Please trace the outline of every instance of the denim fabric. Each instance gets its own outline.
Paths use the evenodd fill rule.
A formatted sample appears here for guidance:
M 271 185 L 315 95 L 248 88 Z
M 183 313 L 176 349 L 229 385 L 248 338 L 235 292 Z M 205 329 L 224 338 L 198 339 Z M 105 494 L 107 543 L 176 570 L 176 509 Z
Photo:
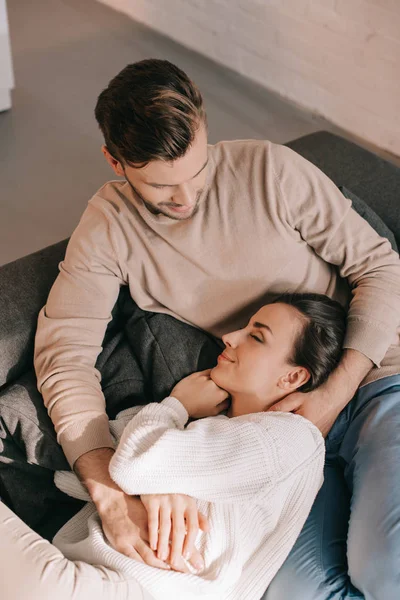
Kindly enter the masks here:
M 263 600 L 398 600 L 400 594 L 400 375 L 387 377 L 362 387 L 337 419 L 326 440 L 325 480 L 303 529 L 291 553 L 263 596 Z
M 181 322 L 167 315 L 145 312 L 138 308 L 128 294 L 121 294 L 119 312 L 122 328 L 108 334 L 96 364 L 102 375 L 102 386 L 106 401 L 106 409 L 110 418 L 114 418 L 118 412 L 131 406 L 162 400 L 179 380 L 190 373 L 215 366 L 218 355 L 221 351 L 221 342 L 196 328 Z M 0 495 L 5 503 L 31 528 L 47 539 L 51 539 L 58 529 L 81 508 L 82 503 L 64 495 L 53 485 L 54 470 L 70 468 L 61 449 L 57 442 L 54 428 L 44 406 L 42 398 L 36 388 L 36 379 L 33 371 L 29 371 L 15 383 L 0 391 Z

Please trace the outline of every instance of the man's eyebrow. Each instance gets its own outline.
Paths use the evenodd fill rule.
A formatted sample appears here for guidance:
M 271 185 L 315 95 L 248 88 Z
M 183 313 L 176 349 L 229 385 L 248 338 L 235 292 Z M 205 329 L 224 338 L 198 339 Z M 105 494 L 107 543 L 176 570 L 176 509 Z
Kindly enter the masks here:
M 147 185 L 165 187 L 175 187 L 175 185 L 173 184 L 164 184 L 152 182 L 147 182 L 146 181 Z M 198 175 L 204 170 L 208 163 L 209 159 L 208 157 L 206 161 L 204 164 L 201 168 L 191 179 L 195 178 Z
M 253 325 L 254 327 L 262 329 L 265 329 L 271 333 L 271 335 L 274 335 L 270 327 L 267 325 L 260 322 L 254 322 Z

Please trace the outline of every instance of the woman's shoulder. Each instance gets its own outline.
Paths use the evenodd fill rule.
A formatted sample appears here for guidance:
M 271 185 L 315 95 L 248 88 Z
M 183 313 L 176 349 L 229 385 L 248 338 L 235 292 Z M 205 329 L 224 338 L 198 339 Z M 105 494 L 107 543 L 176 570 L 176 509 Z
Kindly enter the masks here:
M 320 431 L 312 422 L 300 415 L 285 412 L 266 411 L 255 413 L 232 418 L 236 421 L 244 423 L 253 423 L 259 429 L 264 441 L 268 445 L 272 445 L 277 450 L 281 450 L 283 455 L 295 457 L 300 461 L 306 460 L 310 457 L 317 455 L 323 455 L 325 451 L 325 444 L 324 439 Z

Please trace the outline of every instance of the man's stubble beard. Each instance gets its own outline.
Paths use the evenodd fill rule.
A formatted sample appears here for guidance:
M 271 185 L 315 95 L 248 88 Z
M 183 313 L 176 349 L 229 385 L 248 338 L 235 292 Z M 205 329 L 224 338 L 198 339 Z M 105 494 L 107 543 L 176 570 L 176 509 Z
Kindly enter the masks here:
M 141 200 L 145 206 L 152 214 L 157 215 L 161 214 L 173 220 L 182 221 L 187 220 L 191 218 L 198 212 L 199 206 L 199 202 L 203 189 L 198 192 L 197 194 L 195 206 L 189 215 L 184 215 L 180 216 L 176 214 L 170 214 L 167 210 L 163 210 L 163 206 L 158 205 L 156 206 L 152 203 L 146 200 L 127 178 L 126 179 L 132 189 L 135 193 Z

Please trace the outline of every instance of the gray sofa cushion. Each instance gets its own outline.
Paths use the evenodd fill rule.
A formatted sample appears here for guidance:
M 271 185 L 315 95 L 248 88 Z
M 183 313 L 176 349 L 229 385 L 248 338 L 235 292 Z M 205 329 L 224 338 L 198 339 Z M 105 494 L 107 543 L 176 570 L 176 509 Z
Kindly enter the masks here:
M 65 240 L 0 267 L 0 390 L 8 384 L 16 381 L 19 377 L 33 366 L 33 359 L 34 339 L 39 311 L 45 304 L 50 290 L 58 274 L 58 264 L 64 257 L 68 240 Z M 113 319 L 108 325 L 106 336 L 113 333 L 119 326 L 117 315 L 118 307 L 116 304 L 112 313 Z
M 352 205 L 355 211 L 366 220 L 381 237 L 387 238 L 390 242 L 394 250 L 398 253 L 398 249 L 394 233 L 391 230 L 375 212 L 372 208 L 368 206 L 365 202 L 352 192 L 343 186 L 338 186 L 344 196 L 352 201 Z
M 63 241 L 0 267 L 0 388 L 6 384 L 15 380 L 23 373 L 32 367 L 33 348 L 38 312 L 45 303 L 49 292 L 58 272 L 58 264 L 64 255 L 67 243 L 67 239 Z

